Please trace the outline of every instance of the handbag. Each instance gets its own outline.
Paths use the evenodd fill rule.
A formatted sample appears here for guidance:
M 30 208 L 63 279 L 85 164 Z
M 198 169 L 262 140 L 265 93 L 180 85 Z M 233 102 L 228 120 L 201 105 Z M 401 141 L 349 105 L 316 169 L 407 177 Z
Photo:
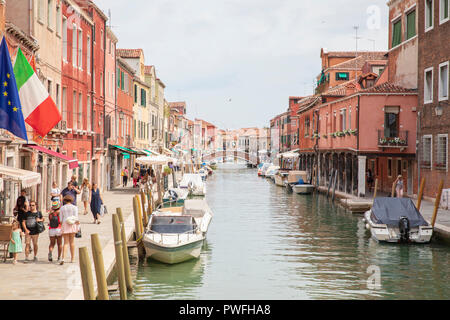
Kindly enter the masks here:
M 69 216 L 66 220 L 66 221 L 69 225 L 73 225 L 74 224 L 78 221 L 77 217 L 73 216 Z
M 103 203 L 100 208 L 100 214 L 102 217 L 106 214 L 108 214 L 108 212 L 106 207 Z
M 45 226 L 43 222 L 37 222 L 36 225 L 36 230 L 39 234 L 45 231 L 45 229 L 46 231 Z
M 78 231 L 75 235 L 76 238 L 81 238 L 82 237 L 81 228 L 80 226 L 78 230 Z

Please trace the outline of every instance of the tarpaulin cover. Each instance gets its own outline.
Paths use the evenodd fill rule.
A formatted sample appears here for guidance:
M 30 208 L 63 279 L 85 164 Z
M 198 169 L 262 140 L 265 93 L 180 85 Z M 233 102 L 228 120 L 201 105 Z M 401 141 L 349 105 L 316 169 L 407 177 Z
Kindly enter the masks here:
M 420 213 L 415 206 L 412 200 L 408 198 L 381 198 L 375 198 L 372 209 L 372 219 L 374 223 L 379 224 L 385 224 L 389 226 L 398 226 L 401 217 L 407 217 L 410 223 L 410 227 L 429 226 Z

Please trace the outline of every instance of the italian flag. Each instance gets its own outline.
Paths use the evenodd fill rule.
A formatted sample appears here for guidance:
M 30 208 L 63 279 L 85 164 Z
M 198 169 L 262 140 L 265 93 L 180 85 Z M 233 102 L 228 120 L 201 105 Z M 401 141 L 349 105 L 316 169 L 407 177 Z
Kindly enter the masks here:
M 61 121 L 62 117 L 56 105 L 22 52 L 19 47 L 14 67 L 14 72 L 22 108 L 23 115 L 25 122 L 31 126 L 40 136 L 44 137 Z

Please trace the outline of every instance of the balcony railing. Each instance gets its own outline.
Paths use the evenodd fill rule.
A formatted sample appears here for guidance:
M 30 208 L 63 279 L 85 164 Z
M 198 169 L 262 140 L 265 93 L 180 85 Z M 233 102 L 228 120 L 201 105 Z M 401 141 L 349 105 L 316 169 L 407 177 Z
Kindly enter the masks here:
M 399 132 L 398 136 L 390 137 L 386 137 L 385 132 L 384 130 L 378 130 L 378 147 L 381 148 L 404 148 L 408 147 L 408 139 L 409 131 L 399 131 Z

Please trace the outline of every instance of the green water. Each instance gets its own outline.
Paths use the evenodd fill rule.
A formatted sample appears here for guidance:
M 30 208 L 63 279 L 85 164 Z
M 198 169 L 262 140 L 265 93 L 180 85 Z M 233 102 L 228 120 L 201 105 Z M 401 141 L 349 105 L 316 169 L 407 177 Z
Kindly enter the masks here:
M 361 216 L 356 216 L 330 203 L 324 196 L 304 196 L 288 193 L 268 180 L 257 177 L 256 170 L 248 169 L 243 165 L 223 164 L 207 182 L 207 202 L 215 214 L 199 259 L 175 265 L 167 265 L 149 260 L 139 265 L 136 271 L 135 290 L 129 299 L 276 299 L 450 299 L 450 247 L 436 242 L 426 245 L 389 245 L 377 243 L 370 238 L 364 227 Z M 371 275 L 367 269 L 372 266 L 380 270 L 380 288 L 368 286 L 367 281 Z

